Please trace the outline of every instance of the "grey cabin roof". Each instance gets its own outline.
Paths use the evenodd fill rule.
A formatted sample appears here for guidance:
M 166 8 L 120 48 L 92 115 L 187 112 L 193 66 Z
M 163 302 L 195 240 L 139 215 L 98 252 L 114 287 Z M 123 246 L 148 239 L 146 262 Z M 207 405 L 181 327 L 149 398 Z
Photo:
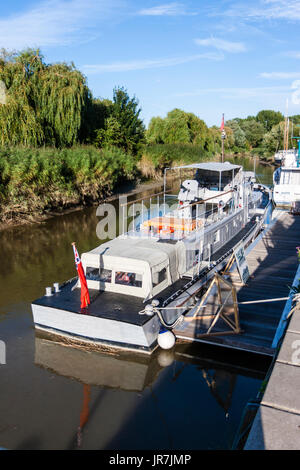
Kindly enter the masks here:
M 211 171 L 220 172 L 231 171 L 235 169 L 239 169 L 243 166 L 231 164 L 230 162 L 221 163 L 217 162 L 205 162 L 203 163 L 198 163 L 181 166 L 177 167 L 173 167 L 172 169 L 198 169 Z

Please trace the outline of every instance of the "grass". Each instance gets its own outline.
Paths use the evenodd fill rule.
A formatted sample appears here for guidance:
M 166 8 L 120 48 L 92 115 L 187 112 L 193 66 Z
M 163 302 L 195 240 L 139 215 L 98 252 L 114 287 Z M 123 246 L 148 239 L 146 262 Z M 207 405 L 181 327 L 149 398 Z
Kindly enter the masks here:
M 150 144 L 145 147 L 139 165 L 139 169 L 144 176 L 153 178 L 160 177 L 165 167 L 169 167 L 197 162 L 206 161 L 214 159 L 214 154 L 192 144 Z
M 117 148 L 99 150 L 91 146 L 80 146 L 67 149 L 42 148 L 36 149 L 18 147 L 8 148 L 0 148 L 0 215 L 2 223 L 12 219 L 30 219 L 34 216 L 53 209 L 64 209 L 73 205 L 86 204 L 99 200 L 112 192 L 119 182 L 134 179 L 136 172 L 136 159 Z

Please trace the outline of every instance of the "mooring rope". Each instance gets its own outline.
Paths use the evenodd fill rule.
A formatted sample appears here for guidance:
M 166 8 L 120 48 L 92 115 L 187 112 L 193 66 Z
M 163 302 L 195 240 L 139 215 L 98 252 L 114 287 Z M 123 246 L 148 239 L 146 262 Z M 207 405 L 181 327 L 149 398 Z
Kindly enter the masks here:
M 160 311 L 165 310 L 178 310 L 180 309 L 185 310 L 188 308 L 185 306 L 161 307 L 155 306 L 148 304 L 152 308 L 146 309 L 146 308 L 140 311 L 139 314 L 143 314 L 156 313 L 158 316 L 162 324 L 167 328 L 174 328 L 183 321 L 189 321 L 199 319 L 203 317 L 185 317 L 181 314 L 171 325 L 165 322 Z M 274 302 L 287 300 L 291 297 L 284 297 L 280 298 L 266 299 L 251 301 L 237 302 L 237 305 L 248 305 L 253 304 Z M 296 306 L 288 313 L 287 320 L 291 315 L 297 308 L 300 301 L 300 293 L 296 293 L 293 297 L 293 301 L 296 301 Z M 195 305 L 199 310 L 204 308 L 208 305 L 203 305 L 198 307 Z M 215 304 L 215 306 L 219 307 L 223 304 Z

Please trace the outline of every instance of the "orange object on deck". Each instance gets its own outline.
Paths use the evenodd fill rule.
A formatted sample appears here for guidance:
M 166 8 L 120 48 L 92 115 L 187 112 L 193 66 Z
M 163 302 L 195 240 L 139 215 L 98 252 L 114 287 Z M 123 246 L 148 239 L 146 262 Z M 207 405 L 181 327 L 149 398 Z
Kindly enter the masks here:
M 198 220 L 198 225 L 195 220 L 169 217 L 157 217 L 152 219 L 143 222 L 143 227 L 154 227 L 159 231 L 163 230 L 164 232 L 168 231 L 172 233 L 176 230 L 185 231 L 191 231 L 195 230 L 197 225 L 199 227 L 199 222 L 203 222 Z

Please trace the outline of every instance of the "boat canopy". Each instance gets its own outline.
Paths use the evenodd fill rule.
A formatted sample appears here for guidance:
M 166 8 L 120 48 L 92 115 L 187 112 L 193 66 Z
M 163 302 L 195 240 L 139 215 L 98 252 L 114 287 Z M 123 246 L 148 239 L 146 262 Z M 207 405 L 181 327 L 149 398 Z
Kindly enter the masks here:
M 172 167 L 172 169 L 191 169 L 202 170 L 219 172 L 224 172 L 231 171 L 237 169 L 242 169 L 242 166 L 238 165 L 231 164 L 230 162 L 221 163 L 217 162 L 206 162 L 204 163 L 198 163 L 181 166 L 176 167 Z
M 87 277 L 88 286 L 92 288 L 128 294 L 146 298 L 151 297 L 174 282 L 179 278 L 179 261 L 185 253 L 178 254 L 185 249 L 181 243 L 171 244 L 147 239 L 127 238 L 120 236 L 97 247 L 89 252 L 83 253 L 81 257 L 82 261 Z M 92 272 L 94 277 L 89 279 L 88 272 Z M 123 278 L 123 282 L 117 280 Z M 125 280 L 128 280 L 127 286 Z M 130 283 L 130 279 L 134 280 Z

